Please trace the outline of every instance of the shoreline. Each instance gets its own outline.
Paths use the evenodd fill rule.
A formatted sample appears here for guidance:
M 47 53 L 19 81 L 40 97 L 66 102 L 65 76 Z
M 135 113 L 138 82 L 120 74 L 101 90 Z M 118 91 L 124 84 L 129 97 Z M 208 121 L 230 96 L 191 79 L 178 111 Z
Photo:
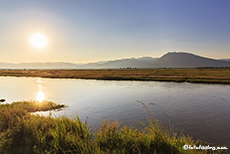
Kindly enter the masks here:
M 190 69 L 184 68 L 176 69 L 172 69 L 167 69 L 94 69 L 96 70 L 90 69 L 79 70 L 55 69 L 42 69 L 18 70 L 14 70 L 4 69 L 0 70 L 0 76 L 7 77 L 39 77 L 43 78 L 74 79 L 85 79 L 106 80 L 130 81 L 149 81 L 172 82 L 176 82 L 180 83 L 185 82 L 192 83 L 215 84 L 230 84 L 230 68 L 198 68 Z
M 14 102 L 10 104 L 0 104 L 0 149 L 0 153 L 63 153 L 64 150 L 67 153 L 136 153 L 140 153 L 140 151 L 144 151 L 147 153 L 194 153 L 194 151 L 187 151 L 183 147 L 186 145 L 194 145 L 198 147 L 199 145 L 208 146 L 208 145 L 215 146 L 219 146 L 200 140 L 195 140 L 190 136 L 183 133 L 184 132 L 177 133 L 170 121 L 167 125 L 164 125 L 156 119 L 156 118 L 147 108 L 143 102 L 143 106 L 149 114 L 147 126 L 143 124 L 144 128 L 140 130 L 137 128 L 126 126 L 128 125 L 121 126 L 121 122 L 104 119 L 99 127 L 96 127 L 96 131 L 92 131 L 86 121 L 81 121 L 77 114 L 74 119 L 64 117 L 58 118 L 47 117 L 29 114 L 32 112 L 43 110 L 52 110 L 64 108 L 64 105 L 53 103 L 54 102 L 43 101 L 42 104 L 36 101 L 20 101 L 18 102 Z M 197 150 L 196 153 L 204 153 L 204 150 Z M 218 150 L 217 153 L 225 152 L 227 150 Z

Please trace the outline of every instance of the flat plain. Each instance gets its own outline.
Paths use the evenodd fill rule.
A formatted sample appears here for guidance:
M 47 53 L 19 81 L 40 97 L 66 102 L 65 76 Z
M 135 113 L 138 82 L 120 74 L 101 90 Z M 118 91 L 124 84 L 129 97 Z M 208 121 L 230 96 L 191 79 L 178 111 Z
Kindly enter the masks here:
M 59 70 L 51 69 L 15 70 L 10 70 L 4 69 L 0 70 L 0 76 L 28 77 L 56 78 L 84 79 L 110 80 L 124 80 L 157 81 L 180 82 L 203 83 L 229 84 L 230 84 L 230 68 L 197 68 L 189 69 L 185 68 L 181 69 L 176 69 L 164 68 L 162 69 L 83 69 L 85 70 L 77 69 L 76 70 L 58 69 Z

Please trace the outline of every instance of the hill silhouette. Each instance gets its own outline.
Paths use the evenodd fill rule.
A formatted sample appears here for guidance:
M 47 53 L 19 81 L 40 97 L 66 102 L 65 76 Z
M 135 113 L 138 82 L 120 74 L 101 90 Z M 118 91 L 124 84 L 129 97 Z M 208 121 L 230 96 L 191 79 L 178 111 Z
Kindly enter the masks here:
M 207 67 L 230 67 L 230 62 L 228 59 L 224 59 L 220 60 L 203 57 L 190 53 L 182 52 L 170 52 L 166 54 L 159 58 L 145 57 L 137 58 L 117 59 L 119 60 L 102 61 L 93 63 L 81 64 L 77 64 L 65 62 L 58 62 L 36 63 L 21 63 L 17 64 L 13 63 L 1 63 L 0 61 L 0 68 L 3 69 L 98 69 L 103 68 L 101 69 L 112 68 L 129 68 L 127 67 L 136 68 L 186 68 Z

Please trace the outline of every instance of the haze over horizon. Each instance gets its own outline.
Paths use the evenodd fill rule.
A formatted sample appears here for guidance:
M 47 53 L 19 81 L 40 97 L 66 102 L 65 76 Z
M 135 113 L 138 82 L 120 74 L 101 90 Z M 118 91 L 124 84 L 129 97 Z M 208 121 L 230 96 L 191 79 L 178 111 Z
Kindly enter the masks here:
M 230 58 L 230 29 L 230 20 L 229 16 L 230 12 L 230 2 L 226 0 L 220 1 L 200 1 L 196 0 L 192 1 L 184 1 L 180 0 L 174 1 L 167 0 L 163 1 L 158 0 L 148 1 L 126 0 L 110 1 L 102 0 L 94 1 L 90 0 L 84 1 L 71 1 L 51 0 L 47 1 L 43 0 L 37 1 L 24 0 L 18 1 L 14 0 L 1 2 L 0 11 L 0 23 L 1 27 L 0 44 L 0 62 L 12 63 L 33 62 L 61 62 L 84 63 L 125 58 L 150 56 L 151 57 L 160 57 L 166 53 L 174 51 L 181 52 L 187 52 L 215 59 Z M 40 38 L 35 38 L 35 44 L 33 46 L 29 43 L 33 34 L 41 33 Z M 43 37 L 43 41 L 38 39 Z M 41 44 L 36 44 L 37 40 Z

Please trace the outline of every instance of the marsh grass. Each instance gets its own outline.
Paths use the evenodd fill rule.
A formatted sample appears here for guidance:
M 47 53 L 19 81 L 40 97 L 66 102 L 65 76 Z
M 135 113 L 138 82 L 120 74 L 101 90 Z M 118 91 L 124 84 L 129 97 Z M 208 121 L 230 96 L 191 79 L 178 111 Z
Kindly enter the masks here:
M 170 129 L 160 123 L 150 111 L 145 104 L 140 102 L 149 114 L 148 120 L 148 124 L 145 124 L 143 129 L 139 129 L 126 126 L 121 126 L 119 122 L 106 120 L 93 132 L 86 122 L 82 122 L 77 115 L 73 120 L 65 117 L 57 118 L 53 118 L 30 114 L 30 112 L 38 111 L 37 105 L 31 105 L 31 102 L 16 102 L 16 103 L 1 105 L 0 108 L 0 153 L 3 154 L 49 154 L 76 154 L 80 153 L 85 154 L 108 154 L 133 153 L 150 154 L 167 153 L 171 154 L 184 153 L 211 153 L 211 151 L 194 151 L 190 150 L 186 151 L 182 148 L 184 144 L 191 145 L 208 144 L 202 142 L 193 140 L 192 138 L 183 134 L 183 133 L 177 135 L 170 125 Z M 56 109 L 56 104 L 47 102 L 52 107 L 49 109 Z M 43 110 L 47 110 L 46 106 Z
M 0 76 L 4 76 L 27 77 L 32 77 L 55 78 L 59 78 L 82 79 L 88 79 L 109 80 L 126 80 L 149 81 L 156 81 L 179 82 L 203 83 L 230 84 L 230 68 L 193 68 L 195 69 L 187 68 L 183 68 L 179 69 L 175 68 L 160 68 L 158 69 L 104 69 L 70 70 L 53 70 L 49 69 L 45 70 L 0 70 Z

